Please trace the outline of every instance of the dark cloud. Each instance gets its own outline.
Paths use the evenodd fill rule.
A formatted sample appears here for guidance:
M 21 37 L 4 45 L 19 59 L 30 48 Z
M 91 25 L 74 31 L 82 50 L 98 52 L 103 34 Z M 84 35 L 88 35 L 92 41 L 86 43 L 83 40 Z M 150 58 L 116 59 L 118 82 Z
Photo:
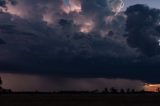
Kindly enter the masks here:
M 4 72 L 23 73 L 30 73 L 58 75 L 74 77 L 83 77 L 87 76 L 94 77 L 101 76 L 103 72 L 106 76 L 110 76 L 106 74 L 111 71 L 104 71 L 108 68 L 107 66 L 116 64 L 124 58 L 128 60 L 136 56 L 135 51 L 126 46 L 125 42 L 119 42 L 123 40 L 117 41 L 120 40 L 112 37 L 104 38 L 95 33 L 83 34 L 85 33 L 75 32 L 71 33 L 70 31 L 74 22 L 62 19 L 58 23 L 57 29 L 50 27 L 44 22 L 39 23 L 32 21 L 32 23 L 26 21 L 26 19 L 22 19 L 16 16 L 13 22 L 11 19 L 12 15 L 6 14 L 6 13 L 1 16 L 1 20 L 3 24 L 1 27 L 4 31 L 1 33 L 1 37 L 7 42 L 7 45 L 1 47 L 1 55 L 4 59 L 1 59 L 1 69 L 6 71 Z M 98 71 L 99 69 L 102 70 L 100 73 Z M 106 67 L 106 63 L 110 63 L 107 65 Z M 9 23 L 10 25 L 6 24 Z M 69 29 L 66 31 L 64 30 Z
M 6 44 L 4 40 L 0 39 L 0 44 Z
M 160 34 L 157 28 L 160 27 L 159 23 L 160 21 L 160 10 L 158 9 L 154 9 L 147 7 L 149 6 L 143 5 L 135 5 L 130 7 L 129 7 L 126 12 L 125 12 L 128 18 L 127 19 L 126 29 L 127 33 L 126 36 L 128 37 L 127 40 L 128 43 L 131 47 L 136 48 L 141 52 L 146 55 L 149 56 L 159 55 L 160 53 L 160 46 L 158 41 L 160 38 Z
M 18 73 L 42 74 L 73 77 L 100 77 L 129 78 L 147 80 L 152 80 L 156 81 L 158 78 L 158 58 L 155 62 L 156 57 L 145 57 L 139 55 L 139 51 L 147 55 L 157 55 L 158 46 L 156 40 L 159 36 L 154 33 L 159 33 L 159 26 L 154 24 L 157 22 L 156 14 L 158 10 L 154 9 L 149 9 L 148 7 L 142 6 L 138 7 L 136 11 L 128 9 L 125 13 L 128 15 L 127 22 L 127 29 L 125 25 L 126 21 L 126 15 L 122 12 L 116 13 L 116 8 L 119 4 L 118 0 L 112 3 L 105 0 L 93 0 L 92 2 L 88 0 L 72 0 L 71 8 L 70 10 L 64 6 L 62 1 L 58 0 L 33 0 L 35 1 L 27 0 L 17 0 L 17 4 L 15 6 L 7 5 L 8 10 L 0 14 L 0 37 L 7 43 L 0 46 L 1 51 L 0 54 L 0 62 L 1 72 Z M 131 24 L 132 16 L 134 21 L 140 24 L 135 26 Z M 143 42 L 151 50 L 144 49 Z M 125 27 L 127 30 L 127 37 L 122 36 L 125 32 Z M 147 8 L 147 12 L 143 14 L 143 8 Z M 145 28 L 143 24 L 149 21 Z M 146 18 L 146 22 L 143 19 L 141 23 L 141 18 Z M 139 26 L 143 28 L 135 28 Z M 143 43 L 140 42 L 141 37 Z M 153 75 L 150 74 L 151 70 Z M 151 33 L 148 35 L 145 33 Z M 135 46 L 131 45 L 135 44 Z
M 9 3 L 13 4 L 11 5 L 16 5 L 17 1 L 16 3 L 16 0 L 0 0 L 0 5 L 2 8 L 6 8 L 7 10 L 7 8 L 6 4 Z
M 109 32 L 110 31 L 114 30 L 114 32 L 119 34 L 120 35 L 122 34 L 124 30 L 123 30 L 125 27 L 125 18 L 123 14 L 124 13 L 120 13 L 118 16 L 116 12 L 119 11 L 116 9 L 120 8 L 121 2 L 121 0 L 94 0 L 90 1 L 86 0 L 82 0 L 82 6 L 83 14 L 84 14 L 88 17 L 90 17 L 94 21 L 96 25 L 93 30 L 93 31 L 97 31 L 98 32 L 104 36 L 108 36 L 107 35 Z M 104 33 L 104 35 L 103 34 L 101 33 Z
M 6 5 L 6 1 L 5 0 L 1 0 L 0 2 L 0 6 L 5 7 Z

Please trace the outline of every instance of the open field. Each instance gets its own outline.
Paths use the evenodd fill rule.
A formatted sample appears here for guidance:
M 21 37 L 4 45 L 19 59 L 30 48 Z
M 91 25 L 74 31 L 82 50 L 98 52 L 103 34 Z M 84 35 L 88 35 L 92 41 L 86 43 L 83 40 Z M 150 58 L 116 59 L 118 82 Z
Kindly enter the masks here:
M 160 95 L 158 94 L 105 94 L 107 95 L 103 94 L 6 94 L 4 95 L 0 95 L 0 106 L 160 106 Z

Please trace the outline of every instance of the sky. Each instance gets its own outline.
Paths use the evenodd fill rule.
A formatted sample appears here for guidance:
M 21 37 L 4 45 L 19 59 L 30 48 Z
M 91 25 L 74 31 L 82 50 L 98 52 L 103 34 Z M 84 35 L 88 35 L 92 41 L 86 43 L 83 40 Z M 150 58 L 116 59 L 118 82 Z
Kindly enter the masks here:
M 125 4 L 126 4 L 125 7 L 125 8 L 131 5 L 138 4 L 145 4 L 151 7 L 156 8 L 160 8 L 159 5 L 159 0 L 124 0 Z
M 160 12 L 159 8 L 160 0 L 89 0 L 22 0 L 0 0 L 0 69 L 0 75 L 2 78 L 4 88 L 9 88 L 15 91 L 30 91 L 39 90 L 43 91 L 60 90 L 85 90 L 102 89 L 106 87 L 129 88 L 142 89 L 145 83 L 159 83 L 160 67 L 159 68 L 160 60 Z

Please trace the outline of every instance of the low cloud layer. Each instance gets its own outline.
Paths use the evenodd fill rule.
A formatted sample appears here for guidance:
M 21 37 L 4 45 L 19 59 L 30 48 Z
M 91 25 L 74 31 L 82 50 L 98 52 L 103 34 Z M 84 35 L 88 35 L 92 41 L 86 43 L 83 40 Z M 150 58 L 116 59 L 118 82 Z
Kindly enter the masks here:
M 61 0 L 33 0 L 35 1 L 28 0 L 4 1 L 0 0 L 1 9 L 0 20 L 0 43 L 4 45 L 0 45 L 0 62 L 1 72 L 18 73 L 55 75 L 60 76 L 75 77 L 79 78 L 83 77 L 88 78 L 108 77 L 113 78 L 125 78 L 140 79 L 150 81 L 158 81 L 159 70 L 158 65 L 160 63 L 159 58 L 159 9 L 152 9 L 143 5 L 136 5 L 128 8 L 125 12 L 121 11 L 123 4 L 122 0 L 69 0 L 68 4 Z M 144 16 L 146 20 L 142 20 Z M 137 23 L 136 25 L 131 22 Z
M 9 88 L 13 90 L 14 91 L 53 91 L 64 91 L 68 90 L 70 91 L 75 90 L 80 91 L 85 91 L 89 90 L 90 91 L 95 90 L 99 90 L 101 91 L 105 89 L 103 88 L 108 88 L 108 90 L 113 87 L 119 90 L 123 88 L 124 89 L 129 89 L 127 88 L 138 90 L 143 90 L 144 84 L 144 82 L 137 80 L 120 79 L 116 79 L 98 78 L 72 78 L 54 77 L 32 75 L 28 75 L 12 74 L 1 74 L 3 82 L 4 82 L 3 85 L 4 88 Z M 19 79 L 23 79 L 24 80 L 19 80 Z

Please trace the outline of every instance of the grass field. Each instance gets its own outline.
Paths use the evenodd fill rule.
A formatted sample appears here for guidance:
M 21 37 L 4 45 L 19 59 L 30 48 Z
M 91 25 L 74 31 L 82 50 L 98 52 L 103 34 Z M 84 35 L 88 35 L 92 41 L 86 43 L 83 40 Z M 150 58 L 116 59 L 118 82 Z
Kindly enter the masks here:
M 160 106 L 160 95 L 158 94 L 105 94 L 107 95 L 101 94 L 6 94 L 4 95 L 0 95 L 0 106 Z

